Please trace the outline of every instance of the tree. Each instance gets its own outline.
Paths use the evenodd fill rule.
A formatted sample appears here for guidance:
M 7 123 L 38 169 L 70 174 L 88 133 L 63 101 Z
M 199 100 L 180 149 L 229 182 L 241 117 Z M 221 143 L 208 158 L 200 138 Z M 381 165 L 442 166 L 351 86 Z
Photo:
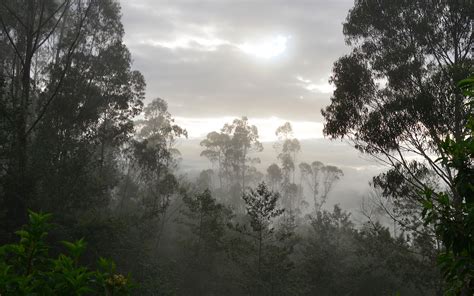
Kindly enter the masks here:
M 213 178 L 215 174 L 213 170 L 212 169 L 208 169 L 206 170 L 202 170 L 199 175 L 196 181 L 196 184 L 199 190 L 203 191 L 207 189 L 208 190 L 212 191 L 214 182 L 213 183 Z
M 300 168 L 301 178 L 305 181 L 311 192 L 313 197 L 314 202 L 315 212 L 318 212 L 327 200 L 327 197 L 332 188 L 333 184 L 340 179 L 343 174 L 342 170 L 334 166 L 326 166 L 322 163 L 318 161 L 315 161 L 310 164 L 304 162 L 300 163 L 299 168 Z
M 301 244 L 301 253 L 296 253 L 296 276 L 301 280 L 300 289 L 304 291 L 303 295 L 381 295 L 435 295 L 433 280 L 437 272 L 403 237 L 392 237 L 388 229 L 377 223 L 367 223 L 358 227 L 354 225 L 349 214 L 336 205 L 332 211 L 322 210 L 311 216 L 309 225 L 304 230 L 304 239 Z
M 259 140 L 258 130 L 256 126 L 250 125 L 246 116 L 224 125 L 220 132 L 212 132 L 207 135 L 206 139 L 201 142 L 201 146 L 206 148 L 201 152 L 201 156 L 208 158 L 212 163 L 218 165 L 219 177 L 219 182 L 222 190 L 224 182 L 227 187 L 226 193 L 230 193 L 232 202 L 237 208 L 241 208 L 240 197 L 248 185 L 262 178 L 262 174 L 257 171 L 253 164 L 259 163 L 261 159 L 252 155 L 262 151 L 263 147 Z
M 188 225 L 191 231 L 196 237 L 193 243 L 195 246 L 195 256 L 199 256 L 201 252 L 217 251 L 222 248 L 222 238 L 225 232 L 231 212 L 224 206 L 218 203 L 212 196 L 210 191 L 206 189 L 202 192 L 197 194 L 193 197 L 184 196 L 183 200 L 187 210 L 182 213 L 190 220 L 185 224 Z
M 331 81 L 336 87 L 329 106 L 321 111 L 327 121 L 324 128 L 325 134 L 333 138 L 349 138 L 359 150 L 372 156 L 390 166 L 393 173 L 402 182 L 409 183 L 415 200 L 422 205 L 425 196 L 419 193 L 429 190 L 434 180 L 441 192 L 432 192 L 431 197 L 436 205 L 448 202 L 456 211 L 460 211 L 465 201 L 457 181 L 464 172 L 444 161 L 435 161 L 448 156 L 443 140 L 448 137 L 459 144 L 464 138 L 471 110 L 460 90 L 455 87 L 455 83 L 468 75 L 474 64 L 470 52 L 473 43 L 471 21 L 474 4 L 451 1 L 432 3 L 421 1 L 404 2 L 382 1 L 358 1 L 349 13 L 344 28 L 347 43 L 353 46 L 353 52 L 339 59 L 334 65 Z M 466 294 L 468 282 L 464 282 L 462 294 Z M 419 177 L 429 175 L 428 179 Z M 397 199 L 404 196 L 396 195 Z
M 454 187 L 461 200 L 459 205 L 451 197 L 449 192 L 436 190 L 432 187 L 427 187 L 424 192 L 422 215 L 426 224 L 432 224 L 436 233 L 444 243 L 444 248 L 439 256 L 439 260 L 448 288 L 448 293 L 466 295 L 474 291 L 474 238 L 472 234 L 474 230 L 474 118 L 473 114 L 474 102 L 474 75 L 460 82 L 459 86 L 464 90 L 464 94 L 469 100 L 467 104 L 471 111 L 463 133 L 458 138 L 447 136 L 439 146 L 443 153 L 437 161 L 457 172 L 454 181 Z
M 178 137 L 187 137 L 187 131 L 174 123 L 174 120 L 167 109 L 167 103 L 163 100 L 159 98 L 151 102 L 144 110 L 144 120 L 137 122 L 137 127 L 138 131 L 137 138 L 133 143 L 133 157 L 137 164 L 140 171 L 140 177 L 139 182 L 141 186 L 141 192 L 139 200 L 139 206 L 142 217 L 146 220 L 155 221 L 160 220 L 160 226 L 157 231 L 156 236 L 156 243 L 158 247 L 166 221 L 165 217 L 167 210 L 170 205 L 172 196 L 179 192 L 179 184 L 175 174 L 179 152 L 174 146 Z
M 262 182 L 254 189 L 250 189 L 249 192 L 244 193 L 242 197 L 246 205 L 246 212 L 250 219 L 250 226 L 255 234 L 255 239 L 257 242 L 257 269 L 258 275 L 262 280 L 262 273 L 263 249 L 266 238 L 273 233 L 273 228 L 271 226 L 272 219 L 281 215 L 285 210 L 277 208 L 277 203 L 279 198 L 279 194 L 269 190 L 266 184 Z
M 258 140 L 259 136 L 257 127 L 248 123 L 247 117 L 243 117 L 240 119 L 236 119 L 230 124 L 225 124 L 222 131 L 230 136 L 231 145 L 226 154 L 231 160 L 232 165 L 236 178 L 240 176 L 241 182 L 240 186 L 242 194 L 246 188 L 246 176 L 252 164 L 259 163 L 260 159 L 257 157 L 252 157 L 249 155 L 253 152 L 259 152 L 263 151 L 263 146 Z
M 297 203 L 298 187 L 295 183 L 296 155 L 300 152 L 301 148 L 298 139 L 294 138 L 291 124 L 288 122 L 277 128 L 275 135 L 279 138 L 280 142 L 278 142 L 273 146 L 279 153 L 277 157 L 280 162 L 283 179 L 282 184 L 283 198 L 282 200 L 291 215 Z
M 229 175 L 228 170 L 229 170 L 226 159 L 226 152 L 230 143 L 229 135 L 223 133 L 219 133 L 214 131 L 215 132 L 208 133 L 205 139 L 201 141 L 200 145 L 206 148 L 202 151 L 200 155 L 208 158 L 211 163 L 217 165 L 218 169 L 219 184 L 220 188 L 223 188 L 223 177 L 227 176 Z
M 120 20 L 120 7 L 115 1 L 73 0 L 58 1 L 36 0 L 32 1 L 2 1 L 0 11 L 0 22 L 2 30 L 0 37 L 1 63 L 0 74 L 4 79 L 7 92 L 1 97 L 0 114 L 10 114 L 2 120 L 2 132 L 9 136 L 8 144 L 0 148 L 0 157 L 7 160 L 1 168 L 2 198 L 8 210 L 6 224 L 10 232 L 25 220 L 26 208 L 30 207 L 55 212 L 69 213 L 78 209 L 89 209 L 93 206 L 104 206 L 108 201 L 107 193 L 116 181 L 113 167 L 110 163 L 118 146 L 128 138 L 132 131 L 132 117 L 140 112 L 144 95 L 144 80 L 139 72 L 132 71 L 130 54 L 122 41 L 124 32 Z
M 279 150 L 278 159 L 280 160 L 283 173 L 284 173 L 284 177 L 287 181 L 285 182 L 295 182 L 294 178 L 296 158 L 297 153 L 299 153 L 301 149 L 298 139 L 293 137 L 293 132 L 291 124 L 288 122 L 277 128 L 275 134 L 281 142 L 275 144 L 275 148 Z M 292 177 L 290 181 L 290 176 Z
M 278 165 L 279 164 L 272 163 L 267 169 L 267 177 L 268 181 L 271 186 L 271 190 L 276 190 L 282 181 L 283 179 L 282 171 Z
M 185 208 L 182 212 L 184 216 L 181 222 L 189 228 L 191 235 L 184 240 L 184 252 L 186 255 L 186 265 L 185 275 L 183 286 L 189 287 L 188 293 L 193 294 L 203 295 L 210 292 L 219 293 L 213 289 L 221 285 L 212 283 L 217 282 L 224 281 L 218 265 L 225 262 L 222 255 L 227 246 L 224 240 L 232 214 L 230 210 L 223 205 L 218 203 L 212 196 L 210 191 L 207 189 L 193 196 L 185 196 L 183 199 Z
M 408 166 L 407 153 L 416 154 L 451 190 L 455 172 L 448 167 L 435 163 L 434 159 L 443 154 L 438 147 L 444 135 L 452 134 L 459 139 L 466 122 L 468 111 L 464 104 L 465 100 L 459 91 L 453 87 L 455 82 L 468 75 L 472 62 L 469 52 L 472 40 L 470 30 L 471 23 L 469 13 L 472 4 L 462 5 L 456 1 L 448 1 L 434 5 L 419 1 L 404 3 L 361 1 L 350 12 L 344 27 L 347 42 L 354 46 L 353 53 L 340 59 L 335 64 L 331 81 L 336 87 L 330 106 L 322 111 L 327 121 L 324 130 L 325 134 L 333 138 L 344 137 L 351 139 L 359 150 L 368 153 L 393 166 L 397 163 L 410 172 L 414 170 Z M 423 189 L 423 182 L 414 180 L 419 189 Z
M 53 1 L 2 1 L 0 12 L 0 22 L 2 26 L 2 32 L 0 36 L 2 45 L 2 71 L 1 76 L 8 79 L 6 82 L 9 90 L 3 98 L 4 103 L 0 105 L 4 108 L 1 113 L 6 116 L 11 142 L 2 152 L 6 154 L 10 162 L 2 169 L 7 171 L 10 178 L 5 185 L 6 189 L 5 199 L 8 206 L 8 214 L 11 220 L 7 226 L 13 229 L 26 222 L 26 214 L 27 203 L 31 200 L 32 181 L 29 175 L 30 162 L 29 147 L 33 131 L 37 124 L 42 118 L 44 111 L 32 114 L 34 107 L 38 105 L 39 97 L 32 86 L 40 85 L 44 88 L 45 84 L 31 78 L 31 74 L 34 70 L 38 71 L 53 66 L 62 77 L 70 65 L 72 54 L 77 47 L 77 42 L 83 30 L 84 22 L 87 18 L 93 3 L 86 3 L 85 10 L 78 11 L 77 6 L 67 1 L 61 4 Z M 46 65 L 36 62 L 46 41 L 51 40 L 56 41 L 52 37 L 67 10 L 75 11 L 79 21 L 68 33 L 71 38 L 64 45 L 65 50 L 60 53 L 61 64 Z M 45 93 L 48 102 L 53 100 L 58 93 L 55 86 L 60 86 L 61 80 L 55 79 L 46 85 L 52 87 Z M 44 104 L 41 108 L 45 111 L 49 104 Z

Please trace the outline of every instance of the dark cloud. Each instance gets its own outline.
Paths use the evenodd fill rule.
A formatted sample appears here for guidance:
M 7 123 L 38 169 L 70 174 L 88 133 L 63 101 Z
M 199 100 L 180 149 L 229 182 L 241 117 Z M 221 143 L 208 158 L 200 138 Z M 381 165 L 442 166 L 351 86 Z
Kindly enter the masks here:
M 317 84 L 327 83 L 333 62 L 347 51 L 344 42 L 341 25 L 351 5 L 350 1 L 165 1 L 122 1 L 127 44 L 132 51 L 135 67 L 144 73 L 148 83 L 148 97 L 164 97 L 170 104 L 171 111 L 178 116 L 204 117 L 229 115 L 272 116 L 295 120 L 321 121 L 320 109 L 328 103 L 329 94 L 306 90 L 296 79 L 298 75 Z M 197 42 L 190 42 L 188 48 L 166 48 L 156 43 L 176 41 L 185 36 L 209 40 L 217 39 L 236 44 L 270 38 L 276 35 L 289 36 L 286 50 L 283 55 L 271 60 L 262 60 L 246 54 L 234 46 L 227 44 L 216 45 L 215 50 L 207 51 Z

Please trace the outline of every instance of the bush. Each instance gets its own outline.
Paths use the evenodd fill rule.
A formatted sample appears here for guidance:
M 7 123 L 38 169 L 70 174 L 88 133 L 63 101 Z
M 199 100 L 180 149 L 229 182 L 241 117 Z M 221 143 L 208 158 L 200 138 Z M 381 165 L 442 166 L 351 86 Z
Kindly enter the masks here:
M 0 295 L 4 296 L 9 295 L 129 295 L 132 287 L 130 277 L 115 273 L 115 265 L 112 261 L 102 258 L 98 260 L 98 270 L 92 270 L 79 263 L 80 255 L 86 250 L 86 242 L 82 239 L 72 242 L 65 241 L 61 242 L 67 250 L 66 254 L 60 254 L 55 258 L 49 255 L 50 247 L 46 241 L 47 234 L 51 227 L 50 220 L 52 214 L 42 214 L 29 211 L 29 223 L 16 233 L 20 238 L 19 243 L 0 246 Z

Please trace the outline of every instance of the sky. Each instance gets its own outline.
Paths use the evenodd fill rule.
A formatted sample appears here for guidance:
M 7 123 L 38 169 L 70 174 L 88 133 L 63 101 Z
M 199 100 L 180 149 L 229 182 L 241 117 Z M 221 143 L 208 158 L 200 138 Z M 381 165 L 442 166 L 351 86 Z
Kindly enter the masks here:
M 377 163 L 360 154 L 346 142 L 326 140 L 322 133 L 324 122 L 320 110 L 329 104 L 333 88 L 329 81 L 333 63 L 351 50 L 345 44 L 341 26 L 354 0 L 301 0 L 295 1 L 271 0 L 135 0 L 131 1 L 121 0 L 126 45 L 132 53 L 133 67 L 142 72 L 147 82 L 147 100 L 159 97 L 168 101 L 170 111 L 179 125 L 187 129 L 190 139 L 180 141 L 179 146 L 183 156 L 182 169 L 190 173 L 209 167 L 209 163 L 199 156 L 200 151 L 199 142 L 209 132 L 220 129 L 224 124 L 237 117 L 247 116 L 250 122 L 258 127 L 260 138 L 266 148 L 260 156 L 262 163 L 260 168 L 263 172 L 266 166 L 275 161 L 276 153 L 270 143 L 276 140 L 275 129 L 287 121 L 291 122 L 295 135 L 302 143 L 301 161 L 311 162 L 315 160 L 341 167 L 346 174 L 333 191 L 332 204 L 337 203 L 349 209 L 356 209 L 362 197 L 367 194 L 369 179 L 383 169 Z

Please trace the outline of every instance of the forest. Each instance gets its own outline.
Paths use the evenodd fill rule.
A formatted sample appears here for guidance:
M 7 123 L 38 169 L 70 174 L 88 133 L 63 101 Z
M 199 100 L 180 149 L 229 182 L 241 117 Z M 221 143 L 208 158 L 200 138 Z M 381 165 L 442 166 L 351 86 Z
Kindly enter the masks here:
M 370 190 L 360 205 L 362 220 L 353 218 L 354 213 L 328 201 L 345 176 L 344 169 L 321 159 L 301 161 L 305 151 L 290 121 L 273 128 L 276 139 L 272 145 L 276 157 L 262 171 L 261 156 L 264 151 L 258 128 L 245 113 L 210 131 L 199 141 L 200 157 L 208 163 L 196 176 L 184 173 L 179 143 L 190 136 L 170 112 L 173 98 L 150 98 L 146 92 L 146 77 L 134 67 L 132 55 L 124 40 L 125 36 L 120 2 L 113 0 L 0 0 L 0 295 L 392 295 L 474 295 L 474 68 L 473 1 L 422 1 L 355 0 L 340 28 L 349 52 L 332 63 L 330 82 L 334 87 L 328 106 L 313 112 L 324 116 L 324 136 L 334 141 L 344 140 L 360 153 L 380 164 L 384 170 L 369 181 Z

